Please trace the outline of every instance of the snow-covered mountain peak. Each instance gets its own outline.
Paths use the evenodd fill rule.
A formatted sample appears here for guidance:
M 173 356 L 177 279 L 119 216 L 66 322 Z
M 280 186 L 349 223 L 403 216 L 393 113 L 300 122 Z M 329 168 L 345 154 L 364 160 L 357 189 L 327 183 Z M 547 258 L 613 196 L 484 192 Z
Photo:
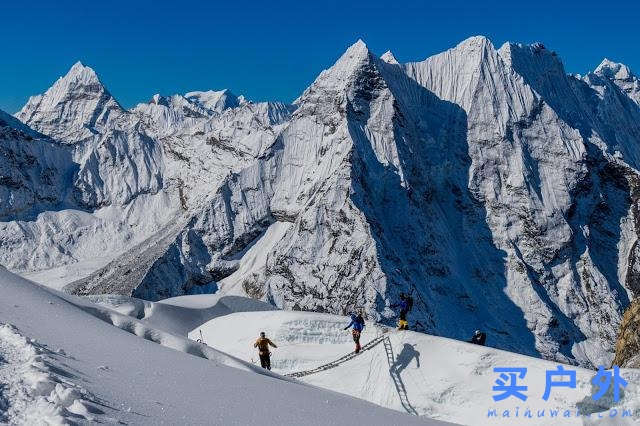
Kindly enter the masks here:
M 492 49 L 496 49 L 490 39 L 485 36 L 478 35 L 470 37 L 462 41 L 452 49 L 461 50 L 469 50 Z
M 399 64 L 392 52 L 389 50 L 383 54 L 380 59 L 385 62 L 391 64 L 397 65 Z
M 341 72 L 345 72 L 348 74 L 351 72 L 364 62 L 368 60 L 370 53 L 368 48 L 364 42 L 360 39 L 354 43 L 345 52 L 328 71 L 332 71 L 332 75 Z
M 84 65 L 79 61 L 73 65 L 65 75 L 61 77 L 42 95 L 49 104 L 56 104 L 62 101 L 69 95 L 76 95 L 80 96 L 86 94 L 108 92 L 93 69 Z
M 131 112 L 141 119 L 145 123 L 149 133 L 159 137 L 176 133 L 182 129 L 187 128 L 210 117 L 214 112 L 209 109 L 178 94 L 167 96 L 163 96 L 159 94 L 154 94 L 148 103 L 141 103 L 132 108 Z
M 537 42 L 530 44 L 526 44 L 506 42 L 500 48 L 498 52 L 503 60 L 512 67 L 517 67 L 529 62 L 529 66 L 535 66 L 537 71 L 561 73 L 564 77 L 565 73 L 563 64 L 555 52 L 546 48 L 544 44 Z
M 605 58 L 602 62 L 596 69 L 594 73 L 600 77 L 610 80 L 615 84 L 630 98 L 637 104 L 640 105 L 640 79 L 631 71 L 629 67 L 621 63 L 617 63 Z
M 88 138 L 95 134 L 100 133 L 113 118 L 125 112 L 100 81 L 94 70 L 84 65 L 80 62 L 76 62 L 65 76 L 59 78 L 45 93 L 31 97 L 23 108 L 16 114 L 17 118 L 32 128 L 44 134 L 67 143 L 77 142 Z
M 203 108 L 216 112 L 222 112 L 224 109 L 237 107 L 240 103 L 239 98 L 227 89 L 216 91 L 211 90 L 207 91 L 195 91 L 187 93 L 183 96 L 191 102 L 195 103 Z
M 635 77 L 629 68 L 629 67 L 621 63 L 617 63 L 605 58 L 596 69 L 594 72 L 599 75 L 618 80 L 627 80 L 631 79 Z
M 343 91 L 353 79 L 356 72 L 372 62 L 378 60 L 372 56 L 365 43 L 360 39 L 349 47 L 331 67 L 321 72 L 313 83 L 305 91 L 299 98 L 294 101 L 294 105 L 302 105 L 305 99 L 311 97 L 314 103 L 318 99 L 315 95 L 319 91 L 329 92 L 336 96 L 341 96 Z M 305 109 L 300 109 L 299 113 Z
M 354 51 L 358 50 L 361 51 L 368 51 L 368 48 L 366 44 L 363 40 L 359 38 L 356 42 L 351 45 L 347 50 L 347 52 L 351 50 Z
M 101 84 L 99 79 L 97 75 L 94 70 L 90 67 L 86 66 L 81 62 L 77 61 L 70 69 L 67 74 L 63 77 L 61 77 L 62 80 L 66 80 L 68 82 L 81 82 L 85 84 L 96 83 Z
M 154 94 L 151 99 L 148 103 L 152 105 L 158 105 L 169 106 L 167 98 L 159 94 Z
M 498 50 L 498 54 L 511 71 L 520 76 L 525 83 L 557 111 L 566 117 L 570 114 L 575 120 L 581 108 L 575 96 L 562 62 L 556 53 L 546 48 L 542 43 L 537 42 L 529 45 L 517 43 L 506 43 Z
M 500 80 L 504 78 L 503 64 L 493 44 L 488 38 L 481 36 L 476 36 L 467 39 L 455 46 L 443 52 L 430 57 L 423 61 L 406 63 L 402 66 L 407 74 L 419 84 L 431 91 L 440 98 L 460 105 L 468 113 L 477 94 L 475 90 L 480 81 L 493 75 Z

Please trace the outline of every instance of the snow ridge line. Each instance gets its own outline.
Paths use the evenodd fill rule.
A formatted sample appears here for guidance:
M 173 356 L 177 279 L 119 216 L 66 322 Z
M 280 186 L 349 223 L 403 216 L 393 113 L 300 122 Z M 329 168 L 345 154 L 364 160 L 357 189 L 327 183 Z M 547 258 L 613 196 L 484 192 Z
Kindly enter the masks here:
M 255 366 L 247 362 L 227 354 L 219 351 L 212 347 L 169 332 L 154 328 L 147 323 L 127 315 L 121 314 L 111 309 L 92 304 L 81 304 L 72 302 L 77 307 L 87 313 L 104 322 L 143 339 L 171 349 L 187 353 L 194 356 L 210 360 L 227 366 L 268 376 L 281 378 L 283 377 L 265 369 Z
M 288 377 L 299 378 L 331 369 L 337 367 L 343 363 L 352 359 L 366 351 L 371 349 L 376 346 L 387 338 L 386 334 L 388 330 L 383 330 L 383 334 L 375 338 L 362 347 L 359 353 L 351 352 L 335 360 L 317 367 L 313 369 L 307 370 L 286 374 L 283 376 Z
M 22 336 L 13 325 L 0 323 L 0 422 L 11 424 L 45 424 L 56 425 L 69 424 L 71 419 L 92 421 L 97 420 L 90 414 L 103 414 L 100 410 L 87 404 L 86 398 L 91 396 L 86 390 L 62 377 L 63 370 L 53 367 L 53 360 L 49 353 L 54 354 L 31 339 Z M 59 354 L 65 356 L 64 351 Z

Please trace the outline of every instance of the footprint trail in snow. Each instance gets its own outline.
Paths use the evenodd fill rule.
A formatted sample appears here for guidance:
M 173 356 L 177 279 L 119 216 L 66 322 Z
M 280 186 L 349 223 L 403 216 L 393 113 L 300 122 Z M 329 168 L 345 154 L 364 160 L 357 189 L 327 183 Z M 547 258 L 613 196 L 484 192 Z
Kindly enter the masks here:
M 83 397 L 91 398 L 85 389 L 63 377 L 64 370 L 53 367 L 54 360 L 50 351 L 30 339 L 25 337 L 11 324 L 0 324 L 0 422 L 11 424 L 68 424 L 70 419 L 90 421 L 97 419 L 91 414 L 103 414 L 97 408 L 91 407 Z

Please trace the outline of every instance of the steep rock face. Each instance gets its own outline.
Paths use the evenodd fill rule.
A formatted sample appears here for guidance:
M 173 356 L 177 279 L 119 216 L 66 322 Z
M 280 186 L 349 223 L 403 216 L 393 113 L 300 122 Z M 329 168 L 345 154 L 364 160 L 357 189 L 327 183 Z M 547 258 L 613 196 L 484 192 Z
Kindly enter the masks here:
M 149 270 L 139 282 L 133 283 L 132 294 L 151 300 L 196 292 L 196 288 L 219 280 L 237 268 L 237 255 L 268 226 L 273 220 L 269 210 L 269 176 L 263 174 L 263 165 L 255 164 L 246 171 L 228 177 L 224 183 L 179 232 L 164 252 L 160 253 Z
M 640 119 L 640 107 L 612 80 L 595 73 L 589 73 L 581 79 L 568 77 L 585 114 L 581 119 L 573 121 L 574 127 L 580 129 L 581 133 L 608 156 L 612 156 L 638 170 L 640 166 L 640 158 L 637 147 L 637 142 L 640 138 L 640 130 L 637 124 Z
M 344 114 L 344 90 L 355 69 L 370 58 L 364 44 L 358 44 L 350 49 L 332 70 L 323 73 L 299 100 L 292 121 L 269 149 L 261 156 L 259 161 L 229 178 L 190 227 L 178 239 L 171 250 L 153 268 L 158 270 L 175 269 L 174 264 L 188 257 L 185 253 L 201 253 L 207 278 L 224 278 L 237 268 L 238 259 L 233 259 L 247 244 L 260 237 L 271 224 L 277 221 L 294 222 L 295 229 L 281 240 L 288 238 L 298 239 L 302 236 L 297 228 L 307 226 L 298 216 L 314 194 L 323 191 L 316 198 L 319 207 L 333 210 L 325 214 L 331 214 L 344 203 L 349 191 L 349 166 L 342 161 L 349 153 L 350 139 L 347 126 L 341 122 L 340 114 Z M 262 297 L 282 298 L 291 298 L 277 290 L 267 296 L 264 283 L 256 283 L 250 287 L 245 283 L 246 290 L 253 290 Z M 142 294 L 149 296 L 157 282 L 144 282 Z M 299 253 L 322 262 L 322 257 L 303 247 Z M 325 233 L 321 231 L 311 244 L 323 241 Z M 314 229 L 318 218 L 312 217 L 308 231 Z M 293 278 L 283 264 L 280 274 Z M 295 256 L 286 256 L 286 262 L 296 262 Z M 342 257 L 335 255 L 335 262 L 346 262 Z M 336 286 L 341 292 L 351 292 L 348 288 Z M 339 226 L 326 219 L 325 226 Z M 179 281 L 174 287 L 181 288 L 184 284 Z M 158 280 L 165 275 L 161 272 L 156 274 Z M 314 304 L 313 294 L 306 298 Z M 300 289 L 301 294 L 313 285 Z M 307 232 L 301 237 L 306 239 L 311 232 Z M 331 196 L 325 197 L 326 191 L 331 191 Z M 319 104 L 306 99 L 320 100 Z M 194 266 L 190 261 L 185 267 Z M 300 273 L 310 272 L 305 268 Z M 318 307 L 323 301 L 317 301 Z
M 172 171 L 172 179 L 176 180 L 183 188 L 185 203 L 196 205 L 217 189 L 229 172 L 238 172 L 269 149 L 288 120 L 292 111 L 292 107 L 279 103 L 256 103 L 246 102 L 236 108 L 228 109 L 220 113 L 215 113 L 206 119 L 184 127 L 168 136 L 160 138 L 165 154 L 167 167 Z
M 22 215 L 32 215 L 40 209 L 52 209 L 59 208 L 64 201 L 66 195 L 57 190 L 70 180 L 73 173 L 73 165 L 71 161 L 71 153 L 69 149 L 33 131 L 4 112 L 0 111 L 0 220 L 11 220 Z
M 246 102 L 239 107 L 214 116 L 209 120 L 163 140 L 166 149 L 172 153 L 166 159 L 169 168 L 180 170 L 174 178 L 180 182 L 188 220 L 172 237 L 176 239 L 160 253 L 155 251 L 153 265 L 138 281 L 130 280 L 128 290 L 139 296 L 152 300 L 193 292 L 200 292 L 205 286 L 226 276 L 236 270 L 244 248 L 257 238 L 275 220 L 269 208 L 269 201 L 273 193 L 274 168 L 281 156 L 278 135 L 288 121 L 293 108 L 279 103 L 254 103 Z M 99 292 L 111 285 L 109 278 L 105 279 L 111 269 L 107 268 L 104 273 L 100 272 L 71 286 L 79 293 Z M 179 165 L 180 159 L 187 156 L 191 159 L 186 168 Z M 134 259 L 147 256 L 147 252 L 158 250 L 154 246 Z
M 392 134 L 391 122 L 393 99 L 381 73 L 382 62 L 373 57 L 361 40 L 348 49 L 332 68 L 323 72 L 296 102 L 298 107 L 288 127 L 281 135 L 282 152 L 274 193 L 270 205 L 273 215 L 292 224 L 266 258 L 263 274 L 242 282 L 243 289 L 261 293 L 269 300 L 288 309 L 306 309 L 339 313 L 360 305 L 371 315 L 380 315 L 384 310 L 384 300 L 377 296 L 386 292 L 387 283 L 377 258 L 377 248 L 366 217 L 356 204 L 353 196 L 362 189 L 356 181 L 360 174 L 355 168 L 370 162 L 400 165 Z M 374 114 L 372 104 L 376 106 L 379 121 L 372 125 L 375 136 L 364 136 L 370 116 Z
M 633 225 L 627 235 L 622 235 L 620 223 L 626 221 L 631 209 L 630 179 L 635 179 L 636 171 L 606 154 L 608 147 L 616 145 L 617 140 L 606 140 L 597 132 L 604 127 L 581 91 L 576 89 L 556 55 L 539 44 L 528 46 L 507 44 L 498 51 L 483 37 L 466 40 L 455 48 L 422 62 L 403 66 L 410 76 L 442 98 L 455 102 L 467 111 L 469 154 L 471 158 L 469 189 L 487 208 L 487 220 L 495 246 L 505 254 L 507 265 L 505 272 L 507 294 L 522 310 L 528 326 L 537 336 L 536 348 L 546 357 L 566 357 L 594 363 L 603 362 L 601 347 L 611 352 L 620 313 L 628 303 L 628 284 L 619 278 L 618 259 L 626 259 L 629 247 L 637 237 Z M 628 122 L 629 143 L 636 137 L 638 126 Z M 629 155 L 633 164 L 638 151 L 631 148 Z
M 76 150 L 76 156 L 80 166 L 74 177 L 74 197 L 79 206 L 89 210 L 94 210 L 104 206 L 113 205 L 125 206 L 138 196 L 144 194 L 157 194 L 164 186 L 163 177 L 165 173 L 162 155 L 162 146 L 144 132 L 136 128 L 128 131 L 116 130 L 109 130 L 91 142 L 84 145 Z
M 620 329 L 616 345 L 615 357 L 612 364 L 629 368 L 640 368 L 640 302 L 636 299 L 625 312 L 620 325 Z
M 111 123 L 125 112 L 111 95 L 104 87 L 93 70 L 77 61 L 67 75 L 57 80 L 55 84 L 42 95 L 32 96 L 16 117 L 32 128 L 55 139 L 70 143 L 81 141 L 91 137 L 109 127 Z
M 3 111 L 0 110 L 0 127 L 10 129 L 21 132 L 23 134 L 29 136 L 33 138 L 41 138 L 45 136 L 35 131 L 23 123 L 19 120 Z

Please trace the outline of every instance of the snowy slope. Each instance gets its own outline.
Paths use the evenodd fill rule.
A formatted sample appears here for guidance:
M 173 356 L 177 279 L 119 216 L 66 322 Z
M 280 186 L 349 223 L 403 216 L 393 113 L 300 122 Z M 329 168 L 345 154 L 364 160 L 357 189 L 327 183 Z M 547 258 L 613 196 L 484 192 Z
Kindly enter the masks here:
M 388 339 L 335 368 L 303 377 L 305 382 L 368 400 L 377 404 L 397 410 L 468 425 L 495 424 L 636 424 L 638 417 L 597 420 L 598 412 L 609 417 L 609 407 L 623 407 L 634 411 L 640 408 L 639 370 L 623 369 L 622 374 L 629 382 L 623 400 L 616 405 L 601 401 L 597 404 L 591 400 L 592 390 L 590 382 L 596 372 L 577 367 L 577 389 L 554 388 L 548 401 L 541 400 L 545 387 L 545 371 L 557 369 L 558 364 L 512 353 L 413 332 L 392 330 L 387 333 Z M 216 318 L 194 330 L 190 335 L 195 339 L 201 330 L 206 341 L 217 348 L 242 359 L 255 359 L 255 350 L 251 346 L 259 331 L 264 331 L 279 347 L 272 350 L 272 365 L 275 372 L 288 373 L 313 368 L 333 360 L 353 350 L 350 332 L 342 330 L 349 322 L 348 317 L 302 312 L 271 311 L 237 313 Z M 525 402 L 517 400 L 494 402 L 492 387 L 497 376 L 493 371 L 493 367 L 526 367 L 529 400 Z M 362 337 L 363 345 L 383 333 L 382 328 L 368 322 Z M 551 418 L 548 410 L 545 418 L 537 418 L 537 410 L 559 409 L 561 414 L 567 409 L 573 410 L 572 418 Z M 506 408 L 512 411 L 510 419 L 487 417 L 488 409 L 495 409 L 501 415 Z M 528 407 L 533 413 L 534 419 L 514 419 L 517 405 L 522 416 Z M 583 413 L 592 413 L 593 418 L 576 418 L 575 411 L 578 406 Z
M 3 386 L 0 392 L 1 421 L 20 424 L 110 423 L 157 424 L 264 424 L 265 419 L 281 424 L 325 424 L 328 417 L 336 424 L 351 424 L 354 416 L 369 424 L 439 424 L 434 421 L 416 419 L 351 398 L 284 380 L 246 363 L 202 345 L 154 329 L 136 320 L 71 296 L 66 296 L 17 277 L 2 268 L 0 274 L 0 376 Z

